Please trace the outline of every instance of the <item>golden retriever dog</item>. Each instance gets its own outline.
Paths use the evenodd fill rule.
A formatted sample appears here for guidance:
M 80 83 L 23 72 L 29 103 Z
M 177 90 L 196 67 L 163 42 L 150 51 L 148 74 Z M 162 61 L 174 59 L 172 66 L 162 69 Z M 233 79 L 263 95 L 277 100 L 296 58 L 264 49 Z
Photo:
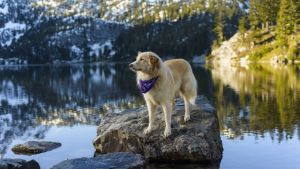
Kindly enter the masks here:
M 137 80 L 138 86 L 143 95 L 148 109 L 149 117 L 149 125 L 144 131 L 145 134 L 149 134 L 152 130 L 157 106 L 162 106 L 165 121 L 165 125 L 164 136 L 167 137 L 171 134 L 171 116 L 173 109 L 175 97 L 179 95 L 183 98 L 185 106 L 185 110 L 184 121 L 186 122 L 190 120 L 190 115 L 189 104 L 195 104 L 195 100 L 197 96 L 197 82 L 193 73 L 192 69 L 190 65 L 186 60 L 182 59 L 173 59 L 163 62 L 161 58 L 156 54 L 152 52 L 139 52 L 135 62 L 129 64 L 130 69 L 137 73 Z

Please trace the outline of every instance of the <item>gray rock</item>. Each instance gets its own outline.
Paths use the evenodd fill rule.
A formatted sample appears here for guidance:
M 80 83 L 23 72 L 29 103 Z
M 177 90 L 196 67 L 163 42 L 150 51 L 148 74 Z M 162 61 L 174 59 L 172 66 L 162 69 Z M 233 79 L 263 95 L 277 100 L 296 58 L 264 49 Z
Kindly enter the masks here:
M 116 153 L 113 153 L 102 155 L 97 156 L 93 158 L 79 158 L 70 160 L 66 160 L 52 167 L 51 169 L 140 169 L 144 168 L 145 161 L 143 160 L 142 155 L 125 152 L 120 152 Z
M 0 169 L 40 169 L 40 167 L 38 163 L 34 160 L 28 161 L 21 159 L 3 159 L 1 160 L 0 161 Z
M 146 160 L 152 161 L 175 162 L 173 161 L 188 162 L 213 163 L 221 161 L 223 149 L 222 143 L 220 138 L 219 125 L 215 110 L 204 96 L 197 99 L 197 105 L 192 107 L 191 116 L 191 121 L 185 124 L 183 119 L 184 111 L 184 105 L 180 102 L 176 102 L 176 108 L 172 116 L 172 135 L 167 138 L 163 137 L 164 124 L 163 119 L 163 115 L 161 111 L 157 112 L 156 123 L 154 129 L 149 135 L 144 135 L 143 130 L 148 126 L 148 115 L 146 107 L 133 110 L 128 110 L 120 114 L 107 114 L 102 118 L 102 122 L 98 128 L 97 135 L 93 142 L 97 154 L 101 154 L 115 152 L 131 152 L 143 155 Z
M 29 141 L 23 144 L 21 144 L 15 145 L 12 149 L 12 151 L 17 154 L 24 154 L 28 155 L 37 154 L 49 151 L 57 148 L 61 146 L 61 143 L 54 142 L 42 141 Z
M 218 164 L 177 164 L 179 163 L 173 164 L 165 164 L 153 163 L 148 165 L 144 168 L 149 169 L 220 169 L 220 165 Z

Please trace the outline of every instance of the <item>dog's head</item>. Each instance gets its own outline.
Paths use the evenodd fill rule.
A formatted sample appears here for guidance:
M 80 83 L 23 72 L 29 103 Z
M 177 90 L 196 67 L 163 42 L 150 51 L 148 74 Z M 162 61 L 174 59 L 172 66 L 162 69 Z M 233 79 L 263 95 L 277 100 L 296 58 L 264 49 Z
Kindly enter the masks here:
M 158 55 L 152 52 L 138 52 L 138 56 L 136 57 L 136 61 L 133 62 L 129 64 L 129 68 L 135 72 L 140 71 L 147 74 L 152 74 L 156 72 L 159 69 L 160 65 L 160 59 Z

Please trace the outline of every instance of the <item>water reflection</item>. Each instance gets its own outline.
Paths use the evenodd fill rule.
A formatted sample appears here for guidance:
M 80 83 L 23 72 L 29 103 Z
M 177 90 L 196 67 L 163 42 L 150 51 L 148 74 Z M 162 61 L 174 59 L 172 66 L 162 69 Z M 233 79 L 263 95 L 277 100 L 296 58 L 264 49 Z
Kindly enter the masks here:
M 217 108 L 223 134 L 233 139 L 235 138 L 239 138 L 243 139 L 244 133 L 254 133 L 258 137 L 264 137 L 269 134 L 272 140 L 276 139 L 279 143 L 283 140 L 291 139 L 297 134 L 299 139 L 300 111 L 300 65 L 293 65 L 272 67 L 271 65 L 251 65 L 248 67 L 227 67 L 224 65 L 222 66 L 211 70 L 212 77 L 214 84 L 214 104 Z
M 16 158 L 10 150 L 12 145 L 26 140 L 43 139 L 52 139 L 62 142 L 63 146 L 55 151 L 32 157 L 42 164 L 43 168 L 47 168 L 64 159 L 74 157 L 91 156 L 93 152 L 91 141 L 95 133 L 96 127 L 100 122 L 101 113 L 113 112 L 118 113 L 124 109 L 137 107 L 145 103 L 138 92 L 134 73 L 127 68 L 127 64 L 92 64 L 90 65 L 56 66 L 4 67 L 0 67 L 0 157 Z M 208 97 L 217 109 L 218 113 L 223 141 L 228 145 L 234 145 L 230 140 L 241 140 L 249 144 L 249 134 L 259 140 L 270 139 L 279 142 L 300 139 L 299 125 L 300 121 L 300 66 L 283 66 L 274 68 L 266 65 L 256 65 L 245 68 L 241 67 L 237 68 L 223 66 L 218 68 L 208 69 L 194 64 L 193 69 L 199 85 L 199 93 Z M 225 147 L 225 163 L 227 158 L 234 155 L 226 153 L 229 148 Z M 76 141 L 78 130 L 81 134 L 82 142 Z M 73 153 L 73 149 L 77 149 L 77 153 Z M 82 147 L 82 154 L 81 151 L 77 147 Z M 75 135 L 67 135 L 71 132 Z
M 105 113 L 109 111 L 119 112 L 123 109 L 136 107 L 144 103 L 136 89 L 134 74 L 130 76 L 123 76 L 130 74 L 127 65 L 103 64 L 93 64 L 95 65 L 57 66 L 13 67 L 0 67 L 0 154 L 2 157 L 13 140 L 24 136 L 35 139 L 43 139 L 50 126 L 72 126 L 80 124 L 93 125 L 98 125 L 100 121 L 100 113 Z

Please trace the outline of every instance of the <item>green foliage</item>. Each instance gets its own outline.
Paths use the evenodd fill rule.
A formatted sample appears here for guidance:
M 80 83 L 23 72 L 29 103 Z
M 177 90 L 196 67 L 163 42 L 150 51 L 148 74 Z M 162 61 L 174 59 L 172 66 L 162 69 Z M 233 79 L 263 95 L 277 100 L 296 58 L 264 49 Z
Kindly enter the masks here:
M 221 42 L 225 40 L 223 30 L 224 32 L 224 22 L 223 24 L 224 20 L 223 17 L 221 13 L 220 13 L 215 17 L 214 30 L 215 34 L 216 32 L 217 37 L 215 41 L 215 45 L 218 46 L 222 43 Z
M 296 37 L 295 40 L 291 41 L 289 45 L 289 48 L 287 56 L 289 60 L 300 60 L 300 36 L 298 37 Z
M 154 51 L 161 56 L 175 56 L 184 58 L 189 59 L 193 56 L 202 54 L 208 49 L 209 49 L 212 43 L 211 37 L 213 33 L 212 32 L 213 23 L 211 21 L 212 17 L 208 14 L 201 15 L 195 15 L 191 17 L 185 17 L 175 22 L 166 22 L 168 21 L 153 24 L 137 25 L 126 30 L 121 33 L 114 43 L 116 50 L 116 54 L 114 59 L 118 60 L 121 59 L 127 59 L 130 57 L 135 56 L 137 51 L 144 51 L 149 50 Z
M 254 34 L 254 29 L 255 31 L 258 27 L 261 20 L 260 19 L 258 15 L 258 13 L 256 7 L 255 7 L 258 2 L 257 0 L 249 0 L 249 17 L 251 30 L 252 30 Z
M 300 49 L 295 46 L 292 46 L 289 50 L 288 55 L 288 59 L 291 60 L 298 60 L 300 56 L 299 55 L 299 51 Z
M 262 27 L 264 27 L 268 28 L 269 24 L 274 25 L 276 22 L 277 16 L 277 12 L 278 14 L 279 8 L 280 0 L 263 0 L 265 1 L 261 1 L 258 3 L 256 5 L 257 10 L 262 22 Z
M 300 1 L 298 0 L 293 0 L 293 3 L 295 7 L 295 25 L 294 29 L 295 29 L 294 31 L 296 32 L 300 32 Z
M 177 20 L 186 16 L 191 16 L 197 13 L 200 13 L 206 11 L 205 6 L 206 0 L 202 0 L 182 1 L 175 2 L 171 1 L 168 3 L 165 1 L 161 1 L 139 0 L 134 0 L 131 6 L 129 3 L 123 14 L 116 16 L 115 20 L 120 21 L 128 21 L 136 25 L 144 25 L 155 22 L 169 21 L 173 21 Z M 111 18 L 113 14 L 113 10 L 111 8 L 118 4 L 118 0 L 108 5 L 104 2 L 101 3 L 99 9 L 99 16 L 102 18 Z
M 296 24 L 295 20 L 296 20 L 297 13 L 297 9 L 293 1 L 291 0 L 281 0 L 280 9 L 278 16 L 278 18 L 276 30 L 276 34 L 277 42 L 280 44 L 278 45 L 282 45 L 286 46 L 287 44 L 288 36 L 294 33 L 295 28 Z
M 253 50 L 252 51 L 249 55 L 249 59 L 250 61 L 254 61 L 254 62 L 258 61 L 265 56 L 274 49 L 274 46 L 270 44 L 265 44 L 267 45 L 264 45 L 257 47 Z
M 243 38 L 246 31 L 246 16 L 242 16 L 239 21 L 239 26 L 238 24 L 239 31 Z
M 251 0 L 249 1 L 250 7 L 249 13 L 251 28 L 255 30 L 256 29 L 260 27 L 262 28 L 266 28 L 268 29 L 270 25 L 275 25 L 279 8 L 280 0 L 262 0 L 264 1 L 256 0 Z
M 222 43 L 221 42 L 227 39 L 232 36 L 233 33 L 237 31 L 237 27 L 239 20 L 240 16 L 242 16 L 243 11 L 239 7 L 238 1 L 234 0 L 224 1 L 215 0 L 211 0 L 207 2 L 209 3 L 208 11 L 210 11 L 214 16 L 214 25 L 215 39 L 214 46 L 218 46 Z
M 254 46 L 254 48 L 249 55 L 250 60 L 254 61 L 270 59 L 276 56 L 280 56 L 285 59 L 293 60 L 298 59 L 299 51 L 299 47 L 296 43 L 292 43 L 295 36 L 300 30 L 300 1 L 296 0 L 267 0 L 263 1 L 257 0 L 249 0 L 249 18 L 251 31 L 249 33 L 247 40 L 251 41 Z M 243 23 L 244 23 L 243 18 L 240 18 L 239 28 L 240 32 L 244 32 Z M 271 43 L 276 39 L 276 44 Z

